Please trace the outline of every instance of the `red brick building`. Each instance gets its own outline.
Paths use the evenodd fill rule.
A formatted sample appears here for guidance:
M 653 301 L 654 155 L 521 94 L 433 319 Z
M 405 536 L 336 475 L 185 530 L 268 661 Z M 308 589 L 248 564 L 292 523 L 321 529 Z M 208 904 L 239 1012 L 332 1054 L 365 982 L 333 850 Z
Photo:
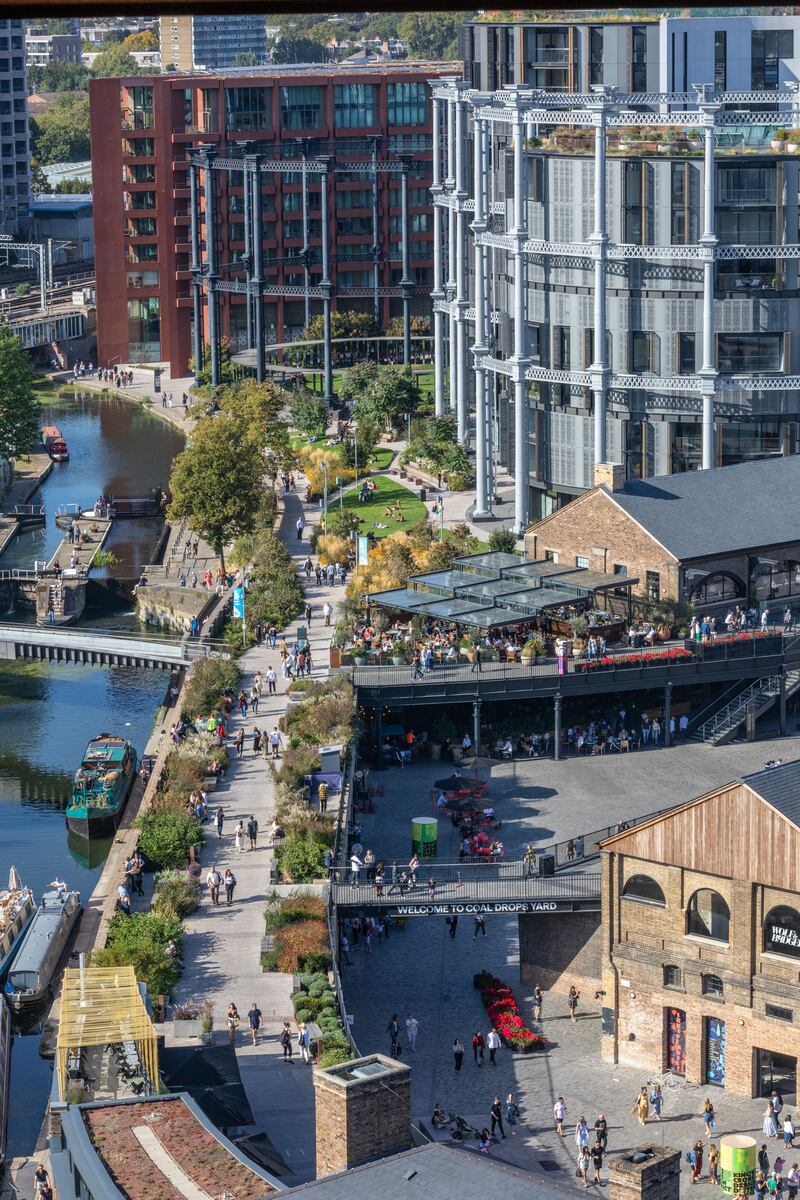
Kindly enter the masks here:
M 401 309 L 401 299 L 389 294 L 400 279 L 401 198 L 399 178 L 383 166 L 399 154 L 410 155 L 410 271 L 415 287 L 413 312 L 429 315 L 432 280 L 431 105 L 428 81 L 446 72 L 446 63 L 256 69 L 235 72 L 92 80 L 90 90 L 98 318 L 98 360 L 100 365 L 138 361 L 167 362 L 173 375 L 186 374 L 192 351 L 191 245 L 187 150 L 200 144 L 213 146 L 221 157 L 260 152 L 273 160 L 287 159 L 287 169 L 264 175 L 262 186 L 262 244 L 265 260 L 264 330 L 267 343 L 289 340 L 305 325 L 304 266 L 295 260 L 303 247 L 301 155 L 336 155 L 337 170 L 330 197 L 334 307 L 376 311 L 382 329 Z M 217 252 L 223 275 L 235 283 L 238 259 L 245 253 L 242 175 L 220 171 L 217 175 Z M 220 294 L 220 330 L 235 350 L 246 346 L 246 298 L 232 290 Z M 319 179 L 308 175 L 308 260 L 312 285 L 321 276 Z M 357 164 L 349 172 L 340 170 L 342 162 Z M 314 300 L 311 315 L 321 310 Z M 377 206 L 372 181 L 377 180 Z

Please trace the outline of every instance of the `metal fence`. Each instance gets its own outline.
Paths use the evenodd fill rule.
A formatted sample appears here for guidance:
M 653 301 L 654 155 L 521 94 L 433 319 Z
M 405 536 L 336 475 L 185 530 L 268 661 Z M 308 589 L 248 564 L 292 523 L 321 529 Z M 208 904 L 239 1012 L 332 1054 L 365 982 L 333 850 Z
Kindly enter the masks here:
M 423 861 L 417 873 L 416 881 L 387 880 L 380 890 L 361 872 L 357 882 L 351 873 L 337 871 L 329 889 L 335 906 L 357 907 L 361 905 L 373 907 L 393 906 L 399 903 L 432 900 L 485 901 L 531 900 L 536 901 L 566 901 L 597 900 L 600 894 L 600 873 L 594 872 L 544 877 L 520 871 L 521 864 L 437 864 Z

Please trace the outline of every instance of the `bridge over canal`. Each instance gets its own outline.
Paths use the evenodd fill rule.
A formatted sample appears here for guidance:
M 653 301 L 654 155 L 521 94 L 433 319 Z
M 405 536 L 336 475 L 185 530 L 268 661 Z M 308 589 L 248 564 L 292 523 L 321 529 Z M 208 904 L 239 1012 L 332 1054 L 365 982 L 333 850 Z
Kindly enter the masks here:
M 129 666 L 169 670 L 187 665 L 200 658 L 229 655 L 223 644 L 199 639 L 174 639 L 137 636 L 134 631 L 119 632 L 99 629 L 34 626 L 7 623 L 0 625 L 0 661 L 31 659 L 68 663 L 110 666 Z

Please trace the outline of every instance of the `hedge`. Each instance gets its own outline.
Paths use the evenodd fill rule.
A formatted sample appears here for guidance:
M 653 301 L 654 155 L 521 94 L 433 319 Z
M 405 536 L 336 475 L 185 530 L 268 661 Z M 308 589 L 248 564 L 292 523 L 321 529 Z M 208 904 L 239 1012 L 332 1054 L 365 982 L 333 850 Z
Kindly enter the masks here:
M 183 926 L 180 920 L 172 914 L 152 912 L 127 915 L 116 913 L 109 925 L 106 947 L 92 955 L 93 964 L 100 966 L 132 966 L 137 979 L 145 983 L 150 996 L 170 995 L 178 979 L 182 944 Z M 177 960 L 166 955 L 166 945 L 171 938 L 178 950 Z
M 241 680 L 241 673 L 236 663 L 232 659 L 218 658 L 198 660 L 193 666 L 189 675 L 184 695 L 183 712 L 185 719 L 193 721 L 198 714 L 205 714 L 219 710 L 222 693 L 226 688 L 238 693 Z
M 176 868 L 185 868 L 190 859 L 190 847 L 204 844 L 205 837 L 201 823 L 186 813 L 159 811 L 152 811 L 139 817 L 135 823 L 139 831 L 138 847 L 150 866 L 158 871 Z

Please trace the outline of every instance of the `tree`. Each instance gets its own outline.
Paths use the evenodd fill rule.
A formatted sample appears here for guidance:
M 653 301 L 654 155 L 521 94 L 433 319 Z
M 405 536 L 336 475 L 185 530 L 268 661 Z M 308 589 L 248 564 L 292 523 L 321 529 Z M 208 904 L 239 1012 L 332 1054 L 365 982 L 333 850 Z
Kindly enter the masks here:
M 515 553 L 517 538 L 513 531 L 509 529 L 502 528 L 494 531 L 490 536 L 489 541 L 489 547 L 491 551 L 510 553 Z
M 147 29 L 137 33 L 131 34 L 126 37 L 122 44 L 130 53 L 156 51 L 159 47 L 159 38 L 153 29 Z
M 82 91 L 87 90 L 91 72 L 84 65 L 77 63 L 58 63 L 54 62 L 41 66 L 28 67 L 28 85 L 32 92 L 63 92 Z
M 229 339 L 222 337 L 220 341 L 220 384 L 229 384 L 233 382 L 233 369 L 232 354 Z M 206 342 L 203 348 L 203 362 L 197 377 L 199 387 L 209 387 L 211 383 L 211 352 L 210 343 Z M 189 370 L 191 374 L 195 374 L 195 366 L 194 359 L 190 359 Z
M 364 416 L 371 417 L 383 426 L 390 424 L 396 428 L 401 426 L 406 415 L 414 412 L 419 402 L 419 395 L 412 373 L 406 368 L 367 363 L 350 368 L 342 377 L 340 396 L 345 402 L 353 406 L 356 416 L 360 419 Z
M 298 389 L 289 400 L 289 410 L 292 426 L 300 433 L 309 437 L 321 437 L 325 432 L 327 412 L 324 399 L 305 389 Z
M 457 56 L 457 35 L 460 27 L 472 14 L 455 11 L 450 12 L 438 11 L 432 12 L 409 12 L 403 17 L 398 26 L 398 35 L 408 48 L 411 57 L 419 59 L 451 59 Z
M 46 33 L 50 35 L 61 34 L 69 34 L 76 32 L 75 25 L 76 24 L 73 18 L 50 18 L 41 23 Z
M 252 67 L 258 65 L 258 58 L 256 54 L 251 51 L 247 51 L 239 54 L 236 56 L 234 65 L 238 67 Z
M 319 63 L 327 61 L 328 55 L 324 45 L 308 37 L 289 37 L 283 36 L 274 46 L 272 53 L 272 63 L 277 64 Z
M 129 77 L 147 73 L 147 68 L 141 68 L 137 63 L 128 49 L 122 43 L 112 43 L 102 50 L 95 58 L 91 67 L 94 77 Z
M 266 453 L 266 472 L 274 479 L 279 473 L 293 470 L 297 458 L 291 445 L 288 425 L 282 417 L 288 403 L 288 394 L 271 381 L 260 383 L 250 377 L 221 392 L 218 399 L 224 413 L 229 413 L 243 422 L 247 438 L 255 444 L 260 453 Z
M 85 194 L 91 194 L 93 189 L 91 180 L 85 179 L 77 179 L 73 180 L 63 180 L 57 183 L 53 190 L 54 194 L 66 194 L 70 195 Z
M 193 429 L 190 443 L 176 460 L 170 482 L 172 501 L 169 511 L 172 520 L 186 518 L 190 528 L 205 539 L 218 554 L 221 568 L 225 571 L 225 546 L 241 535 L 252 531 L 255 526 L 264 479 L 264 459 L 256 443 L 248 435 L 244 421 L 226 412 L 201 419 Z
M 34 391 L 35 374 L 28 355 L 19 338 L 12 335 L 6 328 L 0 328 L 0 455 L 6 458 L 27 454 L 36 438 L 39 424 Z
M 31 153 L 38 163 L 45 165 L 63 162 L 85 161 L 90 158 L 89 103 L 87 98 L 67 93 L 37 118 L 30 121 L 31 143 Z

